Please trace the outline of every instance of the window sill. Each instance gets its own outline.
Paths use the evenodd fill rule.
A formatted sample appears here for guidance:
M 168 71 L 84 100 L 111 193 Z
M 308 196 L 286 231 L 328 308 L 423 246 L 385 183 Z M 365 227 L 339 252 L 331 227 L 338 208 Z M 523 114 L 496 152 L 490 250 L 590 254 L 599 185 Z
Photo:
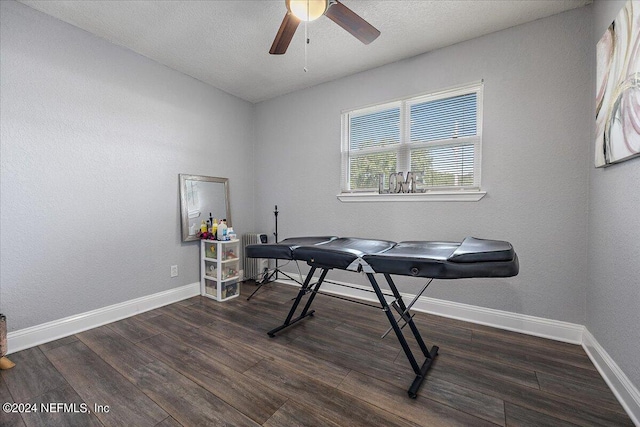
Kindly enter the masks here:
M 404 202 L 408 201 L 415 202 L 441 202 L 445 201 L 462 202 L 475 202 L 480 200 L 486 195 L 486 191 L 430 191 L 432 192 L 420 193 L 379 194 L 374 192 L 360 193 L 342 193 L 337 195 L 338 199 L 343 202 Z

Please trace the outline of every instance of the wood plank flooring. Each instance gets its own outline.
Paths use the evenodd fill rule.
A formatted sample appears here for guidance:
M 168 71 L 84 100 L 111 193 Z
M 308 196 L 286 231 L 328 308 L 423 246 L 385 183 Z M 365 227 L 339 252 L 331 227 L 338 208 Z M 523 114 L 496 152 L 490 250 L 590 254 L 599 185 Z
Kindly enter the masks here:
M 242 297 L 220 303 L 199 296 L 11 355 L 16 367 L 0 374 L 0 401 L 22 403 L 88 404 L 89 411 L 10 414 L 0 413 L 0 426 L 271 426 L 566 426 L 629 426 L 633 425 L 580 346 L 566 344 L 417 312 L 415 320 L 428 345 L 437 344 L 441 349 L 416 400 L 409 399 L 406 391 L 415 377 L 394 335 L 379 339 L 389 325 L 382 311 L 321 295 L 314 300 L 315 315 L 269 339 L 266 332 L 284 321 L 297 288 L 274 284 L 267 285 L 248 303 L 245 298 L 255 287 L 245 283 Z M 110 406 L 108 412 L 94 411 L 94 404 Z

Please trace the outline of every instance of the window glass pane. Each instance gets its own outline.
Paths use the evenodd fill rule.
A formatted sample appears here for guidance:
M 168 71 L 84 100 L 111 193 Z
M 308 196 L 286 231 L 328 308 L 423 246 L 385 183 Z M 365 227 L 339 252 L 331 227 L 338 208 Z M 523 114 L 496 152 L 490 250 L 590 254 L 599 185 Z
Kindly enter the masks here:
M 459 96 L 431 101 L 412 105 L 410 109 L 411 119 L 410 131 L 411 135 L 411 142 L 429 141 L 476 135 L 477 129 L 476 123 L 477 111 L 476 92 Z
M 437 146 L 411 150 L 411 171 L 415 174 L 419 175 L 417 182 L 419 186 L 449 187 L 453 186 L 457 187 L 474 185 L 474 144 L 465 144 L 459 145 Z
M 397 157 L 395 152 L 385 152 L 349 158 L 349 174 L 350 184 L 349 188 L 352 190 L 367 189 L 378 189 L 379 180 L 378 175 L 383 174 L 386 176 L 396 172 L 397 164 Z
M 378 147 L 390 144 L 400 143 L 400 108 L 393 108 L 364 115 L 350 118 L 350 150 L 358 150 L 366 148 Z
M 481 147 L 481 125 L 478 121 L 478 115 L 481 110 L 482 84 L 471 84 L 464 87 L 434 94 L 417 96 L 343 113 L 343 131 L 341 188 L 345 191 L 377 191 L 380 175 L 388 176 L 401 168 L 404 173 L 413 172 L 420 188 L 442 190 L 453 187 L 474 189 L 480 186 L 480 166 L 477 161 Z

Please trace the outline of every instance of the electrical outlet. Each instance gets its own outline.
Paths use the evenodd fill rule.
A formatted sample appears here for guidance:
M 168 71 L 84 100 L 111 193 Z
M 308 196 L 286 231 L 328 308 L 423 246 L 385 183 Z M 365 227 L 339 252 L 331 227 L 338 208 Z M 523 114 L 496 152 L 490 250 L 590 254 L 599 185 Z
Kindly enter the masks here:
M 171 277 L 177 277 L 178 275 L 178 266 L 176 265 L 172 265 L 171 268 Z

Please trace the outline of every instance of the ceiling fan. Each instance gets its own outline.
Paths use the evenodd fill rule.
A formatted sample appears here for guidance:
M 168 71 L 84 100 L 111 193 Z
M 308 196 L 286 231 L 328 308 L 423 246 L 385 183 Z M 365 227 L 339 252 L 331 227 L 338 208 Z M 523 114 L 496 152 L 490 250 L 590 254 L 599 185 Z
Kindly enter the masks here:
M 357 38 L 365 44 L 369 44 L 380 35 L 380 31 L 378 30 L 343 4 L 336 0 L 285 0 L 287 11 L 269 52 L 271 54 L 284 54 L 286 51 L 293 37 L 298 26 L 301 21 L 312 21 L 324 15 Z

